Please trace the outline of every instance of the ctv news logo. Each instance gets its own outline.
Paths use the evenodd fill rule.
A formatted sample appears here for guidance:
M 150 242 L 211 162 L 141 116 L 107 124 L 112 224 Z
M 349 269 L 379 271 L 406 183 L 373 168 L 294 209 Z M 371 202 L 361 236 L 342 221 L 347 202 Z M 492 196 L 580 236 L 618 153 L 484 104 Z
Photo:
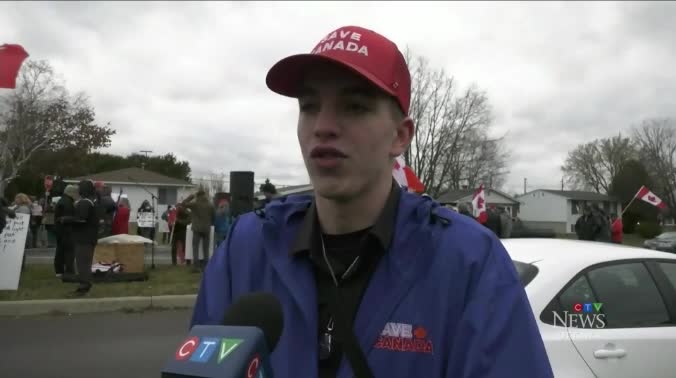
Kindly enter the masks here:
M 215 354 L 215 362 L 219 364 L 240 345 L 245 341 L 241 339 L 223 338 L 197 337 L 190 337 L 181 344 L 176 352 L 175 356 L 177 361 L 189 361 L 199 363 L 208 363 Z M 265 375 L 260 356 L 256 353 L 249 363 L 247 369 L 247 378 L 264 378 Z
M 563 311 L 562 315 L 559 311 L 553 311 L 554 319 L 553 326 L 562 326 L 572 328 L 579 328 L 602 329 L 606 327 L 606 315 L 600 312 L 604 303 L 594 302 L 596 303 L 578 303 L 573 305 L 573 312 Z

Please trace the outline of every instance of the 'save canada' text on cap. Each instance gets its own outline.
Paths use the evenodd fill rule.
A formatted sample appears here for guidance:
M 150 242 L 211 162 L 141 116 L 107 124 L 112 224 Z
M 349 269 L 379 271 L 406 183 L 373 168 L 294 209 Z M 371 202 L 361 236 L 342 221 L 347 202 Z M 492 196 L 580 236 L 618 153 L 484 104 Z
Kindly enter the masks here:
M 385 37 L 371 30 L 356 26 L 344 26 L 330 33 L 317 44 L 309 54 L 299 54 L 290 56 L 279 61 L 269 70 L 266 79 L 267 86 L 273 91 L 284 96 L 297 97 L 299 86 L 309 68 L 322 62 L 331 62 L 347 68 L 358 74 L 396 99 L 404 113 L 408 115 L 410 104 L 411 79 L 409 70 L 403 55 L 395 44 Z

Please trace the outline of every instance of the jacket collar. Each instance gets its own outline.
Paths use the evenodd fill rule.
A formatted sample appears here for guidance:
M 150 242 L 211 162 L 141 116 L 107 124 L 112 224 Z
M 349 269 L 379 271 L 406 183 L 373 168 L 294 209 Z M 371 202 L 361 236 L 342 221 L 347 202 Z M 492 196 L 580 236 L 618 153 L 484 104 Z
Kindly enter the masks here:
M 393 181 L 388 198 L 382 211 L 369 233 L 380 243 L 383 250 L 387 251 L 390 247 L 396 224 L 396 217 L 402 191 L 393 179 Z M 291 247 L 290 254 L 296 256 L 311 251 L 318 246 L 319 243 L 317 238 L 321 231 L 318 218 L 315 201 L 313 201 L 305 214 L 301 223 L 294 242 Z

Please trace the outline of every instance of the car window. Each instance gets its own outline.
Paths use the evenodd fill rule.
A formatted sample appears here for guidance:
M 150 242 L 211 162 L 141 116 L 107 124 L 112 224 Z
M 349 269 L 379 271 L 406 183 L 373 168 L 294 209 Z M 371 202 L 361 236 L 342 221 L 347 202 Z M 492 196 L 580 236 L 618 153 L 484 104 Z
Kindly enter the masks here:
M 593 292 L 585 276 L 580 276 L 573 281 L 560 295 L 552 300 L 545 308 L 540 315 L 540 320 L 545 323 L 556 326 L 565 327 L 580 327 L 585 328 L 594 326 L 593 324 L 585 323 L 578 321 L 573 321 L 573 318 L 582 316 L 580 309 L 581 304 L 596 302 Z
M 591 285 L 597 296 L 598 302 L 602 303 L 602 310 L 606 315 L 608 328 L 621 328 L 658 326 L 669 322 L 669 317 L 666 306 L 656 285 L 646 267 L 641 263 L 628 263 L 601 267 L 593 270 L 588 273 Z
M 561 306 L 563 310 L 572 311 L 574 306 L 575 305 L 581 303 L 590 303 L 597 302 L 589 283 L 585 276 L 581 276 L 560 295 L 559 300 Z
M 667 277 L 673 288 L 676 290 L 676 261 L 675 263 L 671 263 L 659 262 L 658 265 L 659 267 Z

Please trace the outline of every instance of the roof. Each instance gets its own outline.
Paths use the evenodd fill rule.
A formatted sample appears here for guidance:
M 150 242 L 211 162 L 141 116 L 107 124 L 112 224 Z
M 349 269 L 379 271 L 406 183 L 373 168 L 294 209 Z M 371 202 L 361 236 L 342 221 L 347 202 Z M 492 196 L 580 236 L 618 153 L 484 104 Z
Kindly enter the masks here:
M 449 190 L 445 192 L 436 198 L 437 202 L 442 203 L 455 203 L 464 198 L 470 197 L 474 194 L 475 190 L 473 189 L 462 189 L 458 190 Z M 520 203 L 516 199 L 509 195 L 499 190 L 493 189 L 486 189 L 486 195 L 488 195 L 492 192 L 507 199 L 507 200 L 516 204 Z M 488 201 L 490 203 L 492 202 Z
M 138 185 L 136 184 L 159 186 L 195 186 L 186 181 L 170 177 L 148 170 L 135 167 L 131 167 L 113 171 L 101 172 L 79 177 L 63 180 L 68 183 L 77 182 L 85 180 L 101 181 L 107 184 L 121 184 Z
M 572 191 L 554 190 L 542 189 L 542 191 L 557 195 L 568 198 L 568 199 L 584 201 L 618 201 L 615 197 L 607 195 L 594 192 L 582 191 Z

